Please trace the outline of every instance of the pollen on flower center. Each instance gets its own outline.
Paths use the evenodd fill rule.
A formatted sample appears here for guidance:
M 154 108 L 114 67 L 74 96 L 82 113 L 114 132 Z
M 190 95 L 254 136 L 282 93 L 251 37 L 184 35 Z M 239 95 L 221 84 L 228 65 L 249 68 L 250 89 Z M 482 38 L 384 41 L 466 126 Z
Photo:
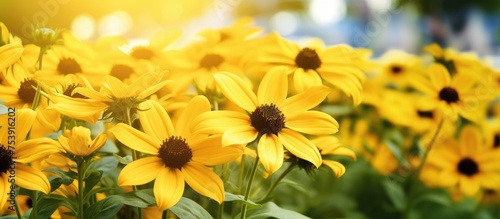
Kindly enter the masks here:
M 221 56 L 217 54 L 207 54 L 201 59 L 200 63 L 200 67 L 210 70 L 210 69 L 219 67 L 224 61 L 224 58 Z
M 7 149 L 2 145 L 0 145 L 0 172 L 7 173 L 7 171 L 12 163 L 13 162 L 12 158 L 9 153 Z
M 79 73 L 82 72 L 81 66 L 78 63 L 74 58 L 62 58 L 59 62 L 57 67 L 57 71 L 62 74 L 66 75 L 75 73 Z
M 19 98 L 25 103 L 33 103 L 35 97 L 36 91 L 33 87 L 37 87 L 37 82 L 32 79 L 26 79 L 20 84 L 20 88 L 19 88 L 17 93 Z
M 164 140 L 160 147 L 158 154 L 158 157 L 161 158 L 166 167 L 181 169 L 185 165 L 191 160 L 192 156 L 192 151 L 185 139 L 179 136 L 172 136 L 165 140 Z
M 258 107 L 250 114 L 251 125 L 262 134 L 273 134 L 277 135 L 285 126 L 285 117 L 283 113 L 275 106 L 277 105 L 270 103 L 272 104 L 265 104 Z
M 152 52 L 149 48 L 142 46 L 137 46 L 139 47 L 134 47 L 130 55 L 135 58 L 137 59 L 141 59 L 150 60 L 154 55 L 153 50 Z
M 440 100 L 446 101 L 448 104 L 458 102 L 459 100 L 459 95 L 457 91 L 453 88 L 449 87 L 446 87 L 440 90 L 439 95 Z
M 479 172 L 479 168 L 476 162 L 470 158 L 464 158 L 459 162 L 457 166 L 457 170 L 461 173 L 468 176 L 471 176 L 478 173 Z
M 123 81 L 125 79 L 129 78 L 134 72 L 134 71 L 130 66 L 121 64 L 117 64 L 113 66 L 110 72 L 110 75 L 119 79 Z
M 67 86 L 63 93 L 66 96 L 74 98 L 88 99 L 89 98 L 79 93 L 73 93 L 73 90 L 78 87 L 82 87 L 81 86 L 80 84 L 71 84 Z
M 314 49 L 311 49 L 306 47 L 301 50 L 297 55 L 295 59 L 295 62 L 297 66 L 304 69 L 304 70 L 308 70 L 310 69 L 314 70 L 320 67 L 321 65 L 321 61 L 317 53 Z

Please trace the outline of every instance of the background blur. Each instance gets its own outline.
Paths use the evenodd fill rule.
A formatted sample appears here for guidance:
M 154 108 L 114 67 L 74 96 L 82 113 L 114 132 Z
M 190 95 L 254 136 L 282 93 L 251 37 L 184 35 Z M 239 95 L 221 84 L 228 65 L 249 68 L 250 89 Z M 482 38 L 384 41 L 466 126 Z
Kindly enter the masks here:
M 0 21 L 4 22 L 11 31 L 25 41 L 29 41 L 29 32 L 32 24 L 45 24 L 50 27 L 71 29 L 77 36 L 84 40 L 93 40 L 103 35 L 122 35 L 129 39 L 145 39 L 153 33 L 162 29 L 175 28 L 182 28 L 188 37 L 203 28 L 227 26 L 239 17 L 248 16 L 255 18 L 255 23 L 267 32 L 276 31 L 287 38 L 296 39 L 314 36 L 322 38 L 327 45 L 342 43 L 347 43 L 355 47 L 369 47 L 379 54 L 391 48 L 400 48 L 412 53 L 420 54 L 423 45 L 436 42 L 443 46 L 451 46 L 462 51 L 472 50 L 482 56 L 500 55 L 500 1 L 494 0 L 360 0 L 187 0 L 180 1 L 172 0 L 89 0 L 85 1 L 71 0 L 0 0 Z

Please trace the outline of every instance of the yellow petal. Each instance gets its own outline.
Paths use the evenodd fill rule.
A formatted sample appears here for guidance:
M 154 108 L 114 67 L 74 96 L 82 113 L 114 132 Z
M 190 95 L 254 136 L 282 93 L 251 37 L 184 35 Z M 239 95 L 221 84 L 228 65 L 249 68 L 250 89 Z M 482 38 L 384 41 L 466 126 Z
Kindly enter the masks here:
M 244 150 L 242 145 L 235 145 L 224 147 L 222 147 L 221 135 L 213 135 L 194 142 L 187 142 L 191 147 L 193 156 L 192 159 L 193 161 L 201 163 L 208 166 L 213 166 L 221 164 L 227 163 L 236 159 L 243 154 Z
M 145 157 L 132 162 L 126 165 L 122 170 L 119 175 L 118 179 L 118 183 L 120 186 L 133 185 L 140 185 L 145 184 L 151 181 L 156 178 L 160 171 L 162 171 L 166 168 L 162 160 L 158 157 Z
M 171 136 L 175 135 L 174 127 L 171 120 L 169 116 L 163 107 L 157 102 L 153 100 L 147 100 L 139 104 L 139 109 L 141 109 L 138 113 L 141 125 L 144 130 L 146 134 L 156 137 L 160 141 L 166 140 Z
M 30 109 L 25 108 L 23 109 L 19 109 L 18 112 L 17 117 L 18 115 L 16 122 L 17 122 L 16 127 L 17 141 L 21 141 L 21 140 L 26 138 L 27 134 L 33 125 L 35 121 L 37 116 L 36 112 Z
M 477 129 L 472 126 L 467 126 L 462 129 L 462 130 L 460 134 L 459 150 L 462 157 L 467 157 L 474 156 L 477 152 L 481 145 L 481 134 Z
M 361 104 L 361 95 L 362 87 L 361 80 L 353 74 L 346 74 L 343 72 L 331 71 L 333 72 L 321 71 L 321 77 L 326 81 L 334 86 L 338 88 L 348 96 L 352 97 L 355 106 Z
M 155 49 L 156 50 L 161 51 L 177 39 L 183 34 L 180 30 L 167 30 L 169 31 L 164 31 L 156 34 L 151 38 L 150 47 Z
M 425 47 L 424 46 L 424 51 L 428 52 L 429 53 L 433 56 L 439 58 L 444 56 L 443 50 L 442 49 L 438 44 L 434 43 L 429 45 Z
M 220 204 L 224 201 L 225 196 L 223 183 L 219 176 L 207 167 L 201 164 L 194 162 L 190 162 L 182 168 L 182 173 L 186 182 L 191 188 L 197 192 L 202 195 L 210 198 L 216 201 Z
M 154 84 L 151 85 L 142 90 L 143 91 L 139 93 L 136 98 L 140 100 L 146 99 L 167 85 L 171 84 L 173 82 L 169 80 L 170 81 L 164 81 Z
M 0 173 L 0 196 L 1 200 L 8 200 L 10 189 L 11 184 L 9 183 L 8 182 L 8 176 L 9 174 L 1 172 Z M 0 209 L 4 209 L 4 205 L 8 202 L 7 201 L 3 201 L 1 202 L 0 203 Z
M 476 180 L 476 178 L 472 177 L 465 176 L 461 176 L 460 178 L 459 185 L 460 190 L 464 195 L 468 196 L 472 196 L 476 194 L 479 190 L 480 189 L 480 185 Z
M 266 170 L 267 174 L 272 174 L 276 172 L 283 164 L 284 156 L 284 151 L 283 146 L 280 140 L 276 135 L 272 134 L 264 134 L 260 139 L 258 143 L 258 147 L 257 149 L 258 155 L 262 164 Z
M 118 140 L 130 148 L 144 153 L 155 155 L 157 154 L 161 143 L 160 140 L 148 135 L 122 123 L 115 126 L 109 130 Z
M 279 136 L 278 136 L 281 141 L 287 150 L 296 156 L 300 158 L 308 161 L 318 167 L 322 164 L 322 158 L 317 147 L 308 139 L 297 132 L 289 129 L 285 128 L 279 132 Z
M 158 174 L 154 184 L 154 194 L 157 204 L 158 208 L 163 211 L 170 208 L 176 204 L 181 198 L 184 191 L 185 182 L 184 181 L 184 177 L 180 170 L 176 169 L 171 169 L 163 168 Z
M 0 72 L 4 70 L 6 68 L 12 65 L 19 60 L 24 50 L 22 44 L 18 43 L 11 43 L 1 46 L 0 47 L 0 60 L 2 60 L 0 63 Z
M 107 95 L 111 95 L 109 94 L 104 94 L 106 93 L 96 91 L 90 87 L 78 87 L 73 90 L 73 94 L 75 94 L 77 93 L 89 98 L 91 100 L 102 102 L 110 102 L 113 100 Z
M 89 155 L 96 152 L 97 151 L 106 143 L 107 138 L 106 134 L 105 134 L 102 133 L 95 137 L 95 138 L 92 142 L 88 148 L 88 152 L 87 150 L 86 154 Z
M 211 134 L 215 134 L 222 133 L 227 130 L 235 128 L 243 127 L 247 127 L 251 125 L 249 115 L 244 113 L 232 111 L 209 111 L 211 112 L 206 112 L 202 114 L 195 118 L 195 119 L 192 123 L 194 124 L 193 131 L 196 133 Z
M 346 170 L 344 166 L 340 163 L 336 161 L 327 160 L 323 160 L 323 164 L 329 167 L 334 173 L 337 178 L 341 177 L 345 172 Z
M 324 86 L 319 86 L 317 87 L 313 87 L 303 92 L 286 99 L 283 104 L 283 105 L 280 109 L 286 116 L 290 113 L 308 110 L 320 104 L 326 97 L 330 93 L 330 89 Z
M 434 87 L 439 89 L 445 87 L 450 86 L 451 81 L 451 77 L 447 69 L 443 65 L 439 64 L 432 64 L 429 68 L 430 80 Z
M 495 190 L 498 189 L 498 185 L 500 185 L 500 174 L 497 172 L 481 172 L 474 176 L 475 177 L 476 177 L 481 185 L 482 186 L 486 188 L 493 189 Z
M 293 113 L 286 115 L 285 122 L 285 127 L 289 128 L 296 131 L 312 135 L 326 135 L 333 134 L 338 132 L 339 126 L 338 122 L 334 118 L 327 114 L 322 112 L 316 111 L 307 111 L 303 112 L 299 112 Z
M 211 108 L 210 104 L 207 98 L 204 96 L 199 95 L 190 100 L 184 111 L 181 114 L 176 123 L 175 129 L 176 135 L 184 137 L 188 139 L 192 132 L 191 127 L 192 122 L 196 117 L 205 112 L 210 112 Z
M 21 163 L 16 163 L 16 184 L 26 189 L 40 191 L 46 194 L 49 194 L 51 189 L 50 184 L 47 178 L 41 171 Z
M 16 162 L 24 163 L 28 163 L 45 158 L 52 154 L 57 153 L 61 151 L 59 146 L 57 142 L 51 139 L 47 138 L 36 138 L 38 139 L 33 139 L 21 142 L 17 145 L 15 150 L 16 158 Z
M 266 73 L 261 82 L 258 89 L 258 101 L 260 105 L 274 103 L 276 106 L 280 107 L 286 98 L 288 90 L 287 74 L 288 70 L 286 66 L 278 66 L 280 67 L 275 67 Z
M 478 81 L 477 77 L 474 77 L 474 75 L 468 74 L 458 74 L 456 75 L 455 75 L 451 82 L 451 86 L 458 89 L 460 91 L 470 91 L 473 87 Z M 478 90 L 473 90 L 478 93 L 474 93 L 474 95 L 479 95 Z
M 223 147 L 236 144 L 241 144 L 245 145 L 253 141 L 257 138 L 258 134 L 258 132 L 252 126 L 248 126 L 246 127 L 241 127 L 230 129 L 224 132 L 222 136 L 222 145 Z
M 293 75 L 293 79 L 294 87 L 297 92 L 303 92 L 309 88 L 315 86 L 320 86 L 322 85 L 322 81 L 320 77 L 317 72 L 313 70 L 309 70 L 305 71 L 301 68 L 297 68 L 294 74 Z
M 218 86 L 224 95 L 230 100 L 240 107 L 244 109 L 249 112 L 253 112 L 258 105 L 256 96 L 243 80 L 233 73 L 223 72 L 221 73 L 214 74 L 214 78 L 216 81 Z
M 104 111 L 109 107 L 106 104 L 93 101 L 79 100 L 70 100 L 69 101 L 70 97 L 63 102 L 59 102 L 52 104 L 47 107 L 48 110 L 55 110 L 60 113 L 69 117 L 86 121 L 90 123 L 95 124 L 102 113 Z
M 131 96 L 131 94 L 124 83 L 118 79 L 112 76 L 106 75 L 103 80 L 103 84 L 101 86 L 101 93 L 109 94 L 110 95 L 119 99 L 122 99 Z
M 330 155 L 337 155 L 346 156 L 352 158 L 354 160 L 356 160 L 357 159 L 356 154 L 354 151 L 348 148 L 344 147 L 340 147 L 328 153 Z M 327 154 L 325 153 L 321 152 L 323 153 L 321 154 Z

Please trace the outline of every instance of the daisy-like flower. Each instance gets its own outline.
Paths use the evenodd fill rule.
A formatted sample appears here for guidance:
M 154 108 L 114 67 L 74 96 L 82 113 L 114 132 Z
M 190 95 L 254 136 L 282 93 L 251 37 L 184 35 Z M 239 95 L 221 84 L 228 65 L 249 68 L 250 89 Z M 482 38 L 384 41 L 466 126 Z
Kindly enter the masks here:
M 379 79 L 384 83 L 392 83 L 402 87 L 406 87 L 413 79 L 413 75 L 419 74 L 420 70 L 421 63 L 420 59 L 416 56 L 412 55 L 400 50 L 390 50 L 385 53 L 378 61 L 382 64 L 379 75 Z
M 477 92 L 474 88 L 478 79 L 468 74 L 457 74 L 452 78 L 446 68 L 440 64 L 432 64 L 428 69 L 430 80 L 423 78 L 417 78 L 412 85 L 426 95 L 419 101 L 418 106 L 419 109 L 426 111 L 437 109 L 444 114 L 443 116 L 453 120 L 459 115 L 472 121 L 477 121 L 484 116 L 483 107 L 489 98 L 483 95 L 478 96 Z
M 318 148 L 323 158 L 322 161 L 322 166 L 325 166 L 331 169 L 337 178 L 341 177 L 346 171 L 346 170 L 343 164 L 337 161 L 326 159 L 324 159 L 330 156 L 346 156 L 356 160 L 356 156 L 355 152 L 343 146 L 343 145 L 336 136 L 321 136 L 311 140 Z M 310 163 L 294 156 L 293 157 L 292 162 L 294 162 L 300 167 L 298 168 L 304 169 L 308 174 L 312 171 L 314 166 Z
M 219 73 L 214 76 L 221 91 L 227 98 L 247 112 L 233 111 L 214 111 L 206 113 L 200 116 L 195 128 L 200 133 L 223 133 L 223 146 L 235 144 L 246 144 L 258 140 L 257 152 L 261 162 L 270 175 L 282 167 L 284 156 L 284 148 L 297 157 L 309 161 L 317 167 L 321 165 L 321 155 L 316 146 L 301 133 L 312 135 L 326 135 L 338 132 L 339 123 L 326 113 L 309 110 L 321 103 L 329 92 L 329 88 L 324 86 L 312 87 L 304 92 L 288 98 L 287 67 L 275 67 L 265 75 L 258 89 L 257 95 L 236 75 L 229 73 Z
M 421 174 L 420 178 L 430 186 L 445 187 L 457 187 L 465 196 L 471 196 L 478 193 L 481 188 L 497 190 L 500 183 L 500 150 L 494 148 L 489 145 L 484 144 L 481 133 L 473 126 L 467 126 L 462 129 L 458 140 L 450 139 L 439 144 L 436 144 L 434 149 L 430 153 Z
M 424 50 L 433 56 L 435 62 L 441 64 L 447 68 L 449 72 L 453 75 L 457 73 L 465 73 L 470 72 L 474 75 L 477 75 L 477 73 L 482 73 L 481 69 L 483 64 L 479 60 L 479 59 L 475 53 L 461 53 L 457 51 L 452 48 L 448 48 L 442 49 L 438 44 L 434 43 L 424 47 Z
M 73 90 L 71 96 L 78 94 L 86 98 L 75 98 L 69 97 L 63 94 L 54 93 L 51 99 L 54 103 L 47 108 L 56 110 L 62 114 L 73 118 L 83 120 L 94 124 L 104 111 L 105 118 L 113 117 L 120 121 L 127 121 L 127 117 L 133 115 L 137 109 L 137 105 L 151 95 L 166 85 L 169 81 L 160 81 L 162 77 L 161 73 L 152 73 L 144 74 L 131 84 L 127 85 L 113 76 L 105 76 L 99 91 L 94 90 L 90 84 L 87 84 L 83 87 L 78 87 Z M 131 112 L 126 112 L 127 107 Z
M 322 85 L 324 82 L 338 88 L 353 99 L 355 106 L 361 102 L 362 83 L 366 77 L 356 62 L 360 60 L 357 56 L 358 52 L 346 45 L 337 45 L 322 49 L 322 45 L 313 45 L 301 48 L 296 44 L 280 37 L 276 34 L 273 34 L 274 40 L 276 46 L 269 46 L 260 53 L 258 57 L 259 64 L 254 64 L 260 66 L 259 71 L 267 71 L 270 67 L 283 65 L 291 68 L 288 73 L 292 74 L 293 88 L 298 92 L 303 92 L 309 87 Z
M 91 137 L 91 132 L 88 128 L 80 126 L 76 126 L 70 130 L 66 130 L 63 134 L 58 137 L 58 140 L 63 150 L 67 153 L 69 153 L 75 156 L 83 157 L 91 155 L 98 151 L 105 143 L 107 138 L 105 134 L 101 133 L 92 140 Z
M 10 34 L 6 26 L 0 21 L 0 60 L 2 60 L 0 63 L 0 72 L 1 72 L 8 67 L 12 65 L 19 60 L 22 54 L 24 49 L 22 43 L 20 39 L 11 35 Z
M 161 105 L 154 101 L 144 101 L 139 108 L 148 110 L 138 112 L 140 122 L 145 132 L 141 132 L 123 123 L 115 126 L 110 131 L 120 142 L 133 149 L 152 156 L 141 158 L 125 166 L 118 178 L 118 184 L 122 186 L 145 184 L 155 179 L 154 188 L 154 193 L 158 207 L 163 210 L 173 207 L 180 199 L 184 190 L 184 181 L 199 194 L 209 197 L 220 203 L 224 200 L 225 195 L 222 180 L 208 166 L 222 164 L 234 160 L 243 153 L 243 147 L 237 146 L 221 147 L 221 135 L 213 135 L 195 134 L 191 132 L 191 120 L 201 113 L 210 111 L 210 104 L 204 96 L 196 96 L 190 101 L 174 126 L 169 117 Z

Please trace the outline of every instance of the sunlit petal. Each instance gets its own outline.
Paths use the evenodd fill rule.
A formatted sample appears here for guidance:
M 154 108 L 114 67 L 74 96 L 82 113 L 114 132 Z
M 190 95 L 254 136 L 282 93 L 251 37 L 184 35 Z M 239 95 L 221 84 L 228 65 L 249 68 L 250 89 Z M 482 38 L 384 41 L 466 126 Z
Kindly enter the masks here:
M 284 151 L 283 146 L 280 140 L 276 135 L 272 134 L 264 134 L 260 139 L 258 145 L 257 151 L 261 162 L 266 170 L 268 174 L 272 174 L 276 172 L 283 164 L 284 156 Z
M 159 172 L 166 168 L 163 162 L 160 158 L 156 157 L 145 157 L 147 158 L 142 158 L 132 162 L 126 165 L 122 170 L 119 175 L 118 179 L 118 183 L 120 186 L 131 185 L 140 185 L 145 184 L 151 181 L 156 178 Z
M 138 113 L 142 128 L 143 128 L 145 133 L 149 135 L 154 136 L 159 140 L 162 141 L 175 134 L 174 128 L 171 120 L 169 116 L 166 112 L 164 108 L 157 102 L 152 100 L 148 100 L 139 104 L 139 109 L 142 109 Z
M 302 159 L 309 161 L 317 167 L 321 166 L 322 159 L 318 149 L 311 141 L 297 132 L 286 128 L 284 128 L 279 134 L 279 138 L 287 150 L 296 156 Z
M 109 130 L 118 140 L 130 148 L 144 153 L 156 155 L 160 146 L 160 140 L 156 139 L 127 125 L 120 123 Z
M 253 92 L 246 84 L 243 80 L 234 74 L 226 72 L 214 74 L 214 77 L 219 87 L 224 95 L 230 100 L 240 107 L 244 109 L 249 112 L 254 111 L 257 106 L 257 98 Z
M 308 134 L 315 135 L 327 135 L 332 134 L 338 132 L 339 126 L 338 122 L 334 118 L 327 114 L 322 112 L 316 111 L 307 111 L 301 112 L 293 113 L 286 115 L 285 124 L 286 127 L 296 131 Z
M 284 66 L 278 66 L 268 71 L 262 80 L 259 86 L 258 93 L 258 98 L 259 104 L 268 104 L 273 103 L 279 107 L 283 103 L 286 98 L 288 90 L 288 86 L 287 77 L 288 68 Z
M 200 194 L 210 198 L 216 201 L 220 204 L 224 201 L 225 196 L 223 183 L 219 176 L 207 167 L 201 164 L 194 162 L 190 162 L 185 166 L 183 168 L 182 173 L 187 184 L 194 190 Z
M 184 191 L 185 184 L 183 175 L 179 169 L 173 169 L 163 168 L 158 174 L 154 184 L 154 194 L 157 204 L 158 208 L 162 210 L 162 211 L 170 208 L 176 204 L 181 198 Z

